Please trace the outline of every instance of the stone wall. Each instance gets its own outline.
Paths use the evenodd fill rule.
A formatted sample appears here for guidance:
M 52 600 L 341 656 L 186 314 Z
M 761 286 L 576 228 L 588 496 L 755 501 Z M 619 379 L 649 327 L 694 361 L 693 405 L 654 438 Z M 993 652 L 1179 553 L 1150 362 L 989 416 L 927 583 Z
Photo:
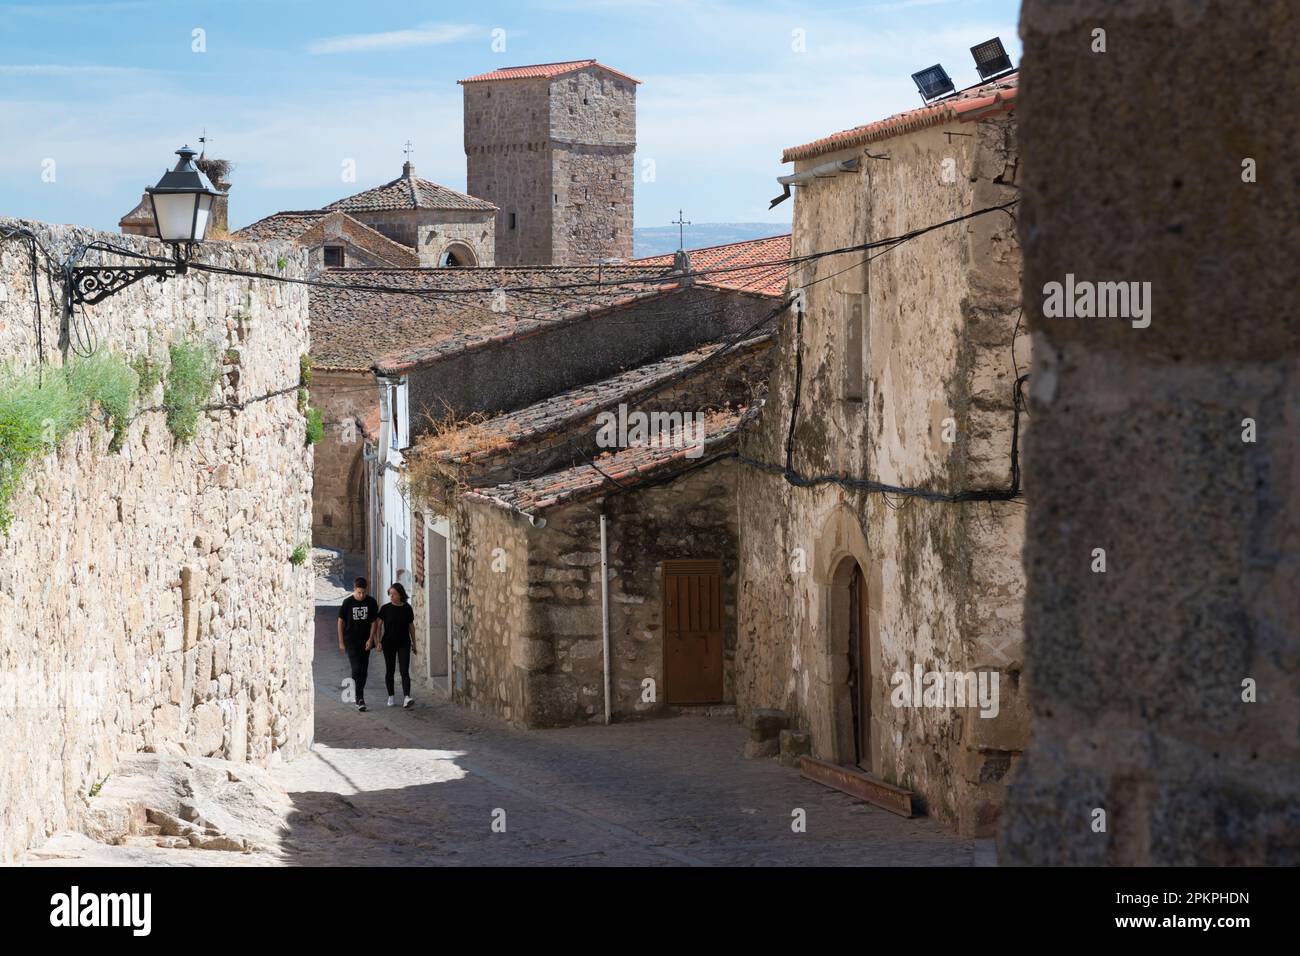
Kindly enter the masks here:
M 364 444 L 364 422 L 378 416 L 378 392 L 374 376 L 369 372 L 349 372 L 318 369 L 313 371 L 312 404 L 322 412 L 324 436 L 314 449 L 314 482 L 312 492 L 312 536 L 316 546 L 362 553 L 366 548 L 366 466 L 362 456 Z
M 108 452 L 109 432 L 99 424 L 84 427 L 28 470 L 12 527 L 0 544 L 0 859 L 8 860 L 55 829 L 76 825 L 92 787 L 112 774 L 118 755 L 144 750 L 218 756 L 265 765 L 305 752 L 313 739 L 311 566 L 293 567 L 288 558 L 297 544 L 309 542 L 312 457 L 293 389 L 309 340 L 305 289 L 193 272 L 165 283 L 142 282 L 85 311 L 103 349 L 165 361 L 168 343 L 187 333 L 211 343 L 226 360 L 212 403 L 248 402 L 247 407 L 206 413 L 195 442 L 176 446 L 158 410 L 163 388 L 155 386 L 118 452 Z M 32 299 L 24 246 L 6 241 L 0 244 L 0 354 L 25 364 L 33 359 Z M 77 242 L 105 240 L 154 255 L 167 254 L 157 242 L 66 227 L 36 225 L 44 243 L 65 253 Z M 249 270 L 274 270 L 254 246 L 221 243 L 202 247 L 203 260 Z M 46 344 L 58 343 L 57 316 L 44 315 Z M 294 255 L 285 270 L 291 277 L 304 275 L 305 260 Z M 285 387 L 288 394 L 256 400 Z
M 572 145 L 554 150 L 552 173 L 552 202 L 555 213 L 552 244 L 554 264 L 580 264 L 610 258 L 631 259 L 633 254 L 633 233 L 634 147 Z
M 527 521 L 496 507 L 460 504 L 452 517 L 451 618 L 450 688 L 452 700 L 471 709 L 527 726 L 523 703 L 526 656 L 531 646 L 528 640 L 528 562 Z
M 594 500 L 547 510 L 545 528 L 532 528 L 523 517 L 483 502 L 459 502 L 453 537 L 453 700 L 526 727 L 545 727 L 604 720 L 599 505 Z M 609 498 L 607 508 L 613 715 L 618 719 L 665 712 L 661 562 L 676 559 L 720 559 L 723 563 L 724 639 L 724 699 L 734 700 L 732 665 L 735 653 L 737 556 L 736 463 L 729 460 L 712 465 L 667 484 Z M 643 679 L 655 680 L 656 700 L 642 700 Z
M 439 211 L 436 215 L 428 217 L 420 224 L 418 250 L 421 267 L 438 267 L 448 250 L 454 250 L 460 258 L 460 267 L 489 267 L 495 265 L 495 214 L 490 212 L 464 212 Z M 469 251 L 471 261 L 466 261 L 461 247 Z
M 505 266 L 552 263 L 551 201 L 552 185 L 549 128 L 550 88 L 546 79 L 470 83 L 464 86 L 464 140 L 467 159 L 467 193 L 495 204 L 498 208 L 495 225 L 495 264 Z
M 747 468 L 742 472 L 740 634 L 737 655 L 737 704 L 742 716 L 764 706 L 785 709 L 797 727 L 810 732 L 815 755 L 846 764 L 855 760 L 848 666 L 850 587 L 855 562 L 865 577 L 871 730 L 862 768 L 915 792 L 931 813 L 969 833 L 991 832 L 1007 775 L 1029 732 L 1020 693 L 1022 505 L 952 504 L 884 497 L 830 485 L 796 489 L 778 476 Z M 790 280 L 793 289 L 807 282 L 801 406 L 793 465 L 802 475 L 847 474 L 898 485 L 945 490 L 1009 486 L 1014 340 L 1018 310 L 1019 260 L 1011 218 L 1000 213 L 918 237 L 862 267 L 862 253 L 809 266 Z M 1003 116 L 976 124 L 952 123 L 870 144 L 869 151 L 890 161 L 861 158 L 861 170 L 815 181 L 796 192 L 793 255 L 896 235 L 1015 197 L 1015 122 Z M 967 708 L 893 706 L 893 674 L 912 675 L 917 664 L 926 672 L 999 671 L 1000 711 L 994 719 Z M 741 440 L 746 455 L 783 465 L 794 378 L 795 317 L 783 315 L 769 397 L 758 427 Z M 796 170 L 863 153 L 847 150 L 796 163 Z M 1030 356 L 1026 335 L 1015 344 L 1022 371 Z M 951 419 L 953 443 L 945 441 L 945 419 Z
M 412 421 L 423 421 L 426 415 L 440 416 L 449 408 L 459 416 L 516 409 L 645 363 L 683 352 L 747 329 L 774 306 L 770 297 L 696 287 L 598 314 L 487 347 L 465 349 L 408 371 Z
M 1300 328 L 1294 310 L 1300 206 L 1294 171 L 1295 122 L 1289 108 L 1300 50 L 1300 8 L 1282 0 L 1256 3 L 1080 0 L 1071 4 L 1027 0 L 1023 8 L 1024 76 L 1021 111 L 1026 176 L 1020 230 L 1026 257 L 1023 312 L 1036 337 L 1025 470 L 1028 483 L 1026 654 L 1035 732 L 1012 787 L 1000 839 L 1001 860 L 1038 865 L 1295 865 L 1300 862 L 1300 742 L 1300 586 Z M 1149 326 L 1135 328 L 1132 319 L 1045 318 L 1043 286 L 1069 274 L 1083 281 L 1150 282 Z M 1231 51 L 1231 83 L 1206 83 L 1207 74 L 1223 70 L 1225 51 Z M 1106 30 L 1107 52 L 1092 52 L 1096 29 Z M 1094 549 L 1105 551 L 1106 571 L 1096 572 Z M 1142 161 L 1125 161 L 1138 142 Z

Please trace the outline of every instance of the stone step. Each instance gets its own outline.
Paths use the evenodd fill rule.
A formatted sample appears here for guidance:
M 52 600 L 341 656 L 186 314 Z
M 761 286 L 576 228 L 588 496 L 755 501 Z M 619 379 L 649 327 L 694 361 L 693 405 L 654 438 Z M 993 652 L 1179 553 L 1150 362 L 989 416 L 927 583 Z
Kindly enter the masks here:
M 680 716 L 721 717 L 736 718 L 736 708 L 734 704 L 708 704 L 706 705 L 672 705 L 670 709 L 674 715 Z
M 857 798 L 881 807 L 908 819 L 913 816 L 912 792 L 888 783 L 855 767 L 834 764 L 814 757 L 802 756 L 800 760 L 800 769 L 803 776 L 827 787 L 839 790 Z

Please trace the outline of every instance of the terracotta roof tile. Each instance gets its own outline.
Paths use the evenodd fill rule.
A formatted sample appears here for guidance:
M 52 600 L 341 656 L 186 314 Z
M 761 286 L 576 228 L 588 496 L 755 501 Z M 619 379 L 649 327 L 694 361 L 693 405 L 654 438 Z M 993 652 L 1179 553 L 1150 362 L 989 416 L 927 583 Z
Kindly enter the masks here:
M 398 368 L 461 349 L 475 347 L 554 325 L 640 296 L 666 294 L 679 288 L 675 285 L 641 284 L 546 291 L 546 287 L 579 283 L 661 277 L 669 272 L 660 266 L 621 266 L 436 269 L 347 269 L 331 271 L 329 281 L 355 288 L 311 288 L 309 292 L 312 329 L 312 357 L 319 368 L 367 370 L 382 358 L 386 368 Z M 520 287 L 540 287 L 542 291 L 496 297 L 490 291 L 461 292 L 453 296 L 437 296 L 439 291 Z M 427 295 L 372 291 L 375 286 L 428 290 Z
M 486 444 L 481 451 L 443 452 L 438 457 L 457 463 L 467 463 L 495 456 L 550 432 L 570 426 L 631 400 L 674 376 L 683 374 L 719 351 L 730 340 L 719 340 L 678 355 L 671 356 L 630 369 L 608 378 L 557 394 L 527 407 L 499 415 L 473 426 L 477 438 Z M 772 336 L 771 332 L 749 339 L 731 348 L 727 355 L 741 358 L 771 348 Z M 717 376 L 719 367 L 715 361 L 700 371 L 702 375 Z
M 402 176 L 387 183 L 328 204 L 324 209 L 358 212 L 422 209 L 445 210 L 467 210 L 495 212 L 497 207 L 489 202 L 415 176 L 413 168 L 407 163 Z
M 501 507 L 531 512 L 607 492 L 611 487 L 606 475 L 625 487 L 632 487 L 676 469 L 683 469 L 733 445 L 738 431 L 756 409 L 742 409 L 722 410 L 706 414 L 704 425 L 704 446 L 702 454 L 689 445 L 689 438 L 680 442 L 676 433 L 661 443 L 639 445 L 603 455 L 595 459 L 596 468 L 589 464 L 559 470 L 532 479 L 473 489 L 464 495 L 465 499 L 482 501 Z
M 558 76 L 584 68 L 596 67 L 638 84 L 642 82 L 627 74 L 604 65 L 593 59 L 586 59 L 504 68 L 477 75 L 457 81 L 461 84 L 501 80 L 547 78 Z
M 231 238 L 240 241 L 289 241 L 306 248 L 322 245 L 331 238 L 339 236 L 395 267 L 418 267 L 419 255 L 412 249 L 387 237 L 365 224 L 343 212 L 326 210 L 306 210 L 302 211 L 285 211 L 273 214 L 238 230 Z
M 130 211 L 119 220 L 119 226 L 132 225 L 152 225 L 154 221 L 152 206 L 149 195 L 145 193 L 139 203 Z
M 232 239 L 243 241 L 261 241 L 282 240 L 293 241 L 330 213 L 324 210 L 296 210 L 278 212 L 263 218 L 241 228 L 232 234 Z
M 415 249 L 393 240 L 344 212 L 335 212 L 326 215 L 299 236 L 297 241 L 301 246 L 312 247 L 322 245 L 332 239 L 341 238 L 394 267 L 415 268 L 420 265 L 419 256 Z
M 1013 110 L 1018 90 L 1018 71 L 961 92 L 954 96 L 931 105 L 899 113 L 881 120 L 839 132 L 805 144 L 788 148 L 783 153 L 782 162 L 792 162 L 811 158 L 843 149 L 860 146 L 904 133 L 956 120 L 973 121 L 993 113 Z
M 789 267 L 787 261 L 791 253 L 791 237 L 789 233 L 770 237 L 689 250 L 692 271 L 729 270 L 697 277 L 698 284 L 724 289 L 750 292 L 778 297 L 784 295 L 787 288 Z M 675 257 L 672 253 L 633 260 L 637 265 L 672 265 Z M 752 270 L 737 268 L 751 263 L 767 263 Z

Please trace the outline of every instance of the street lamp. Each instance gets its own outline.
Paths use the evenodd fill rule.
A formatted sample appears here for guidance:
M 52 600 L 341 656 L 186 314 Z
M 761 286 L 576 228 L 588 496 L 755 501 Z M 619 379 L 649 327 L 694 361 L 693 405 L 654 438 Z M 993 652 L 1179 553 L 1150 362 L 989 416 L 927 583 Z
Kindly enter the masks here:
M 157 185 L 145 190 L 150 197 L 158 236 L 162 241 L 173 245 L 177 262 L 182 262 L 192 253 L 194 244 L 204 241 L 210 220 L 213 201 L 219 194 L 192 161 L 197 153 L 186 145 L 175 152 L 181 158 L 174 169 L 165 173 Z
M 174 169 L 167 171 L 155 186 L 147 188 L 158 238 L 172 247 L 173 264 L 146 266 L 92 266 L 71 268 L 71 281 L 66 294 L 69 307 L 75 303 L 94 304 L 147 277 L 156 277 L 159 283 L 170 277 L 184 274 L 196 246 L 205 240 L 214 201 L 220 195 L 194 163 L 195 151 L 185 146 L 175 152 L 180 158 Z

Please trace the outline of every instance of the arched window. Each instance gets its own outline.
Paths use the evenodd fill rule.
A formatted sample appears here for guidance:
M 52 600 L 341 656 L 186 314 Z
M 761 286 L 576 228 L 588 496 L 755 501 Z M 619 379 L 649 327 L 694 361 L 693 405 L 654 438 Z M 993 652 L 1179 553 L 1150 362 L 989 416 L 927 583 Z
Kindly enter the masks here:
M 443 252 L 439 259 L 438 266 L 445 268 L 458 268 L 473 267 L 477 265 L 477 260 L 472 250 L 466 245 L 462 243 L 451 243 Z

